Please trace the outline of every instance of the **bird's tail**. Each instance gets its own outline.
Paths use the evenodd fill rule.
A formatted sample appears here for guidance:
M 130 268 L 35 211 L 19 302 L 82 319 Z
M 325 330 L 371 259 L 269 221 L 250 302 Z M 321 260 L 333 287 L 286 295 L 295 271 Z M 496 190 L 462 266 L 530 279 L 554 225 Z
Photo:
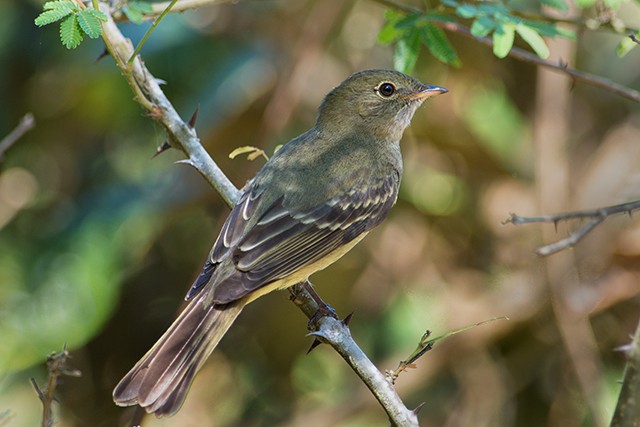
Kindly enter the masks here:
M 140 405 L 149 413 L 154 413 L 158 416 L 169 416 L 174 414 L 180 409 L 196 374 L 247 303 L 242 300 L 222 306 L 204 303 L 205 295 L 192 300 L 170 327 L 158 341 L 148 352 L 125 376 L 114 389 L 113 396 L 114 402 L 121 406 Z

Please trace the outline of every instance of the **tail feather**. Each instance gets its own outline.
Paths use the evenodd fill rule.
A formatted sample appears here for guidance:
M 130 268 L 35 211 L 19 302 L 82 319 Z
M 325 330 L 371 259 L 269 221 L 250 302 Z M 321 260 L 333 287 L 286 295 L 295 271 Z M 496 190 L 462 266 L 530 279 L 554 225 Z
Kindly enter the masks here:
M 246 303 L 242 300 L 223 306 L 217 306 L 205 303 L 205 295 L 192 300 L 166 332 L 141 360 L 131 369 L 114 389 L 113 396 L 115 403 L 121 406 L 140 405 L 149 413 L 154 413 L 158 416 L 167 416 L 175 414 L 181 407 L 195 376 L 244 307 Z

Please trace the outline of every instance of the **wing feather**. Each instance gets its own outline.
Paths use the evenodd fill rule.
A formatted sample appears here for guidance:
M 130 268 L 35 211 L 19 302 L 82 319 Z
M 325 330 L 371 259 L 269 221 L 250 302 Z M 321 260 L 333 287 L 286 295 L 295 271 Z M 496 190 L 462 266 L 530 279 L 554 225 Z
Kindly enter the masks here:
M 214 281 L 211 299 L 218 304 L 225 304 L 234 301 L 263 286 L 286 277 L 328 255 L 380 223 L 396 201 L 399 178 L 397 174 L 375 182 L 366 187 L 353 189 L 310 209 L 300 210 L 287 206 L 287 199 L 282 197 L 274 201 L 259 218 L 252 218 L 261 202 L 261 194 L 254 194 L 249 189 L 231 212 L 211 252 L 210 259 L 189 293 L 188 298 L 192 298 L 208 281 Z M 215 266 L 229 257 L 235 266 L 233 273 L 222 282 L 216 285 Z

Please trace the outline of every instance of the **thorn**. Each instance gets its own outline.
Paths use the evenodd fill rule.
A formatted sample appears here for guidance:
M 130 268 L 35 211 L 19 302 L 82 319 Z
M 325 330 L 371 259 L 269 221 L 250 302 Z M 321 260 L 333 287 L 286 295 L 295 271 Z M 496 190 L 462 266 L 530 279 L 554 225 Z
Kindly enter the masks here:
M 421 402 L 412 412 L 416 415 L 418 415 L 422 408 L 425 406 L 426 402 Z
M 200 104 L 198 104 L 188 123 L 189 126 L 193 129 L 195 126 L 198 115 Z
M 614 348 L 613 351 L 626 353 L 630 353 L 633 347 L 631 343 L 627 343 L 629 344 L 620 345 L 620 346 Z
M 161 145 L 157 147 L 156 151 L 151 158 L 152 159 L 153 159 L 163 152 L 168 150 L 168 149 L 172 148 L 170 144 L 165 139 Z
M 327 339 L 327 338 L 326 334 L 322 331 L 319 330 L 317 331 L 310 332 L 306 335 L 309 336 L 316 338 L 318 337 L 323 339 Z
M 30 380 L 31 383 L 35 390 L 37 394 L 39 399 L 42 401 L 44 400 L 44 393 L 39 386 L 36 381 L 35 378 L 31 377 Z
M 95 62 L 97 63 L 101 61 L 101 60 L 107 56 L 111 55 L 110 54 L 106 47 L 105 47 L 103 51 L 97 57 Z
M 342 324 L 345 326 L 349 326 L 350 323 L 354 314 L 354 312 L 350 312 L 342 321 Z
M 314 339 L 312 343 L 306 353 L 307 354 L 308 354 L 318 346 L 322 343 L 319 339 L 315 338 Z
M 197 170 L 198 168 L 194 162 L 190 159 L 182 159 L 184 160 L 179 160 L 174 163 L 179 164 L 185 164 L 191 166 Z

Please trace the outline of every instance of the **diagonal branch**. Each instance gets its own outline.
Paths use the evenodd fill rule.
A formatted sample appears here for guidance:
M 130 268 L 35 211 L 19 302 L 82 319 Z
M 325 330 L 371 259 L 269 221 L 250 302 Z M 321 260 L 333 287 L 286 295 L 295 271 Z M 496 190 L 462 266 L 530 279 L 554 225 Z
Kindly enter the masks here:
M 232 207 L 238 199 L 240 192 L 227 178 L 201 145 L 193 127 L 183 121 L 161 89 L 157 81 L 145 66 L 138 54 L 129 65 L 127 61 L 133 52 L 133 47 L 130 41 L 122 35 L 106 7 L 100 7 L 109 19 L 103 25 L 103 39 L 107 48 L 136 97 L 136 101 L 145 109 L 149 115 L 160 123 L 168 133 L 171 145 L 183 151 L 188 158 L 182 161 L 196 168 L 221 196 L 228 205 Z M 418 423 L 417 415 L 405 406 L 390 383 L 368 358 L 351 337 L 348 327 L 344 324 L 331 316 L 323 316 L 318 319 L 314 319 L 318 306 L 312 295 L 301 286 L 294 286 L 294 302 L 318 327 L 317 336 L 332 346 L 370 389 L 385 411 L 394 426 L 417 427 Z
M 573 232 L 566 238 L 545 246 L 541 247 L 536 250 L 536 254 L 543 256 L 547 256 L 573 246 L 607 218 L 616 214 L 626 213 L 630 215 L 634 211 L 640 209 L 640 201 L 631 202 L 589 210 L 574 211 L 565 213 L 532 217 L 523 217 L 513 213 L 502 224 L 510 223 L 516 225 L 531 223 L 553 223 L 557 225 L 558 222 L 576 219 L 587 219 L 590 220 L 577 230 Z
M 35 121 L 34 117 L 32 113 L 28 113 L 22 117 L 16 128 L 12 131 L 0 141 L 0 162 L 2 161 L 4 156 L 5 152 L 15 144 L 23 135 L 35 127 Z

